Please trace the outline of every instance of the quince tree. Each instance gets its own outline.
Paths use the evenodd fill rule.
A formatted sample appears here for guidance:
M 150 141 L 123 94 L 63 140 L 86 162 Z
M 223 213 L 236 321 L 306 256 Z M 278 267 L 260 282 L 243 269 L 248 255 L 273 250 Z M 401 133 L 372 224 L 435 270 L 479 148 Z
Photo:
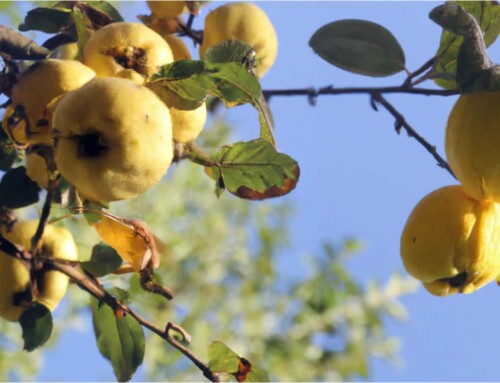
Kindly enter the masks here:
M 0 76 L 0 92 L 4 94 L 0 163 L 4 175 L 0 183 L 0 274 L 0 317 L 19 323 L 26 351 L 44 346 L 53 333 L 53 313 L 70 282 L 92 297 L 93 328 L 100 353 L 109 360 L 118 381 L 129 380 L 144 361 L 146 345 L 166 342 L 188 359 L 201 375 L 210 380 L 267 381 L 275 373 L 286 379 L 334 379 L 367 374 L 369 329 L 376 328 L 384 309 L 362 307 L 365 335 L 358 343 L 345 340 L 344 360 L 325 349 L 320 351 L 325 368 L 338 374 L 307 375 L 308 363 L 279 370 L 280 362 L 299 359 L 303 349 L 286 346 L 286 337 L 275 335 L 260 340 L 260 351 L 270 350 L 277 361 L 269 360 L 269 374 L 253 356 L 241 355 L 219 340 L 209 340 L 210 330 L 197 325 L 201 310 L 194 296 L 216 291 L 226 296 L 232 292 L 192 278 L 188 283 L 168 273 L 187 260 L 173 253 L 173 238 L 160 238 L 153 217 L 132 218 L 134 201 L 154 195 L 153 211 L 163 203 L 173 208 L 172 199 L 188 199 L 194 188 L 210 185 L 218 198 L 226 191 L 240 200 L 264 200 L 284 196 L 293 191 L 300 179 L 300 166 L 291 155 L 278 151 L 269 98 L 302 94 L 312 101 L 325 94 L 368 93 L 374 109 L 382 107 L 395 117 L 397 133 L 403 130 L 418 141 L 461 184 L 445 187 L 426 196 L 411 213 L 401 239 L 401 255 L 408 272 L 423 283 L 432 294 L 470 293 L 497 278 L 500 271 L 500 244 L 497 238 L 500 164 L 493 150 L 498 140 L 498 93 L 500 89 L 500 72 L 487 55 L 486 46 L 494 42 L 500 30 L 499 7 L 493 3 L 446 3 L 432 10 L 429 18 L 443 28 L 442 42 L 436 56 L 412 72 L 406 68 L 404 51 L 394 35 L 382 26 L 366 20 L 337 20 L 318 29 L 310 39 L 310 46 L 323 60 L 350 72 L 380 78 L 404 71 L 409 75 L 401 86 L 378 88 L 333 88 L 263 91 L 259 81 L 272 67 L 278 53 L 278 39 L 271 20 L 256 4 L 238 2 L 218 6 L 205 16 L 203 31 L 192 29 L 193 22 L 205 5 L 199 1 L 147 2 L 152 14 L 139 17 L 141 22 L 124 20 L 117 9 L 109 2 L 66 1 L 30 9 L 17 30 L 0 25 L 0 55 L 4 64 Z M 313 278 L 287 287 L 301 298 L 302 314 L 288 314 L 273 283 L 272 248 L 278 241 L 266 223 L 260 225 L 260 258 L 246 257 L 253 279 L 240 281 L 240 288 L 261 291 L 271 299 L 273 308 L 252 298 L 232 309 L 265 321 L 262 312 L 272 310 L 292 318 L 288 332 L 304 331 L 298 340 L 302 348 L 310 343 L 319 330 L 309 327 L 308 317 L 324 320 L 342 301 L 363 293 L 339 265 L 338 254 L 349 250 L 349 242 L 337 250 L 327 246 Z M 449 96 L 461 94 L 446 126 L 446 153 L 449 163 L 402 116 L 383 93 L 404 93 Z M 244 104 L 254 107 L 257 132 L 253 140 L 226 143 L 220 136 L 213 139 L 215 150 L 203 136 L 211 128 L 219 134 L 224 129 L 208 126 L 207 113 L 222 107 L 229 109 Z M 230 215 L 231 205 L 196 206 L 196 213 L 211 215 L 205 238 L 219 239 L 212 246 L 231 247 L 231 234 L 217 234 L 216 216 L 222 211 Z M 174 314 L 171 301 L 178 291 L 192 298 L 183 303 L 192 314 L 185 315 L 182 325 L 165 320 L 165 313 Z M 233 258 L 194 262 L 204 274 L 229 275 L 219 268 L 235 266 Z M 187 162 L 202 168 L 203 181 L 180 178 Z M 24 219 L 21 209 L 38 204 L 42 194 L 40 219 Z M 37 31 L 52 35 L 40 45 L 20 32 Z M 199 58 L 194 60 L 183 42 L 190 40 L 199 46 Z M 240 218 L 249 225 L 252 216 L 239 200 Z M 428 89 L 417 86 L 430 79 L 443 89 Z M 147 319 L 147 302 L 157 306 L 153 320 Z M 158 361 L 150 361 L 152 376 L 161 372 Z M 177 205 L 188 215 L 193 206 L 178 200 Z M 412 290 L 400 280 L 398 294 Z M 334 287 L 352 292 L 340 299 Z M 137 300 L 143 299 L 144 314 L 134 307 Z M 338 330 L 328 326 L 320 330 L 334 336 Z M 115 207 L 118 201 L 127 201 L 130 209 Z M 199 355 L 200 339 L 205 342 L 204 358 Z M 145 329 L 155 336 L 146 343 Z M 358 364 L 349 364 L 351 355 Z M 475 118 L 479 109 L 482 121 Z M 238 248 L 231 255 L 238 258 Z

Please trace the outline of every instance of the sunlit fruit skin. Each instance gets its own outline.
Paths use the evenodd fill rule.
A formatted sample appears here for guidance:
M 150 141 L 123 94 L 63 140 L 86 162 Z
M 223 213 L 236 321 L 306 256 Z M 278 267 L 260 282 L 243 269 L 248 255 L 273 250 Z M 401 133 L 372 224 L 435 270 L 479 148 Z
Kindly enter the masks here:
M 185 1 L 147 1 L 147 4 L 152 13 L 156 15 L 157 17 L 167 19 L 178 17 L 182 15 L 188 11 Z
M 0 253 L 0 270 L 6 274 L 0 280 L 0 316 L 10 321 L 17 321 L 28 305 L 14 305 L 13 297 L 15 293 L 24 291 L 29 285 L 29 272 L 22 262 L 6 254 Z M 72 236 L 68 230 L 48 224 L 45 228 L 42 243 L 42 255 L 69 260 L 77 260 L 77 249 Z M 69 281 L 67 276 L 57 271 L 46 271 L 37 283 L 38 294 L 32 300 L 46 306 L 50 311 L 54 311 L 65 294 Z M 10 231 L 4 228 L 2 230 L 2 235 L 11 242 L 25 249 L 31 249 L 31 239 L 35 233 L 39 223 L 39 220 L 29 220 L 16 223 Z
M 441 187 L 425 196 L 415 207 L 408 218 L 401 237 L 401 255 L 405 268 L 411 275 L 420 280 L 428 291 L 437 296 L 445 296 L 456 293 L 471 293 L 495 279 L 500 273 L 500 205 L 490 201 L 479 201 L 468 196 L 460 185 Z
M 26 308 L 27 307 L 20 302 L 15 302 L 15 295 L 23 292 L 29 289 L 29 272 L 27 267 L 19 260 L 5 253 L 0 251 L 0 272 L 2 275 L 0 279 L 0 317 L 1 317 L 9 321 L 17 321 Z
M 21 74 L 19 80 L 13 88 L 11 96 L 13 103 L 13 107 L 22 106 L 29 122 L 28 131 L 26 135 L 26 141 L 22 142 L 17 140 L 20 144 L 52 144 L 51 121 L 51 114 L 47 107 L 51 101 L 67 92 L 78 88 L 95 77 L 95 72 L 80 62 L 71 60 L 47 59 L 38 61 Z
M 172 122 L 173 141 L 181 143 L 187 143 L 195 140 L 203 129 L 207 118 L 207 111 L 205 102 L 198 104 L 181 98 L 172 91 L 164 87 L 153 87 L 153 89 L 157 95 L 165 104 L 169 109 Z
M 174 61 L 187 60 L 191 60 L 191 55 L 186 45 L 183 40 L 172 34 L 168 34 L 163 36 L 166 41 L 169 45 L 172 51 Z
M 172 128 L 169 110 L 158 97 L 147 88 L 137 85 L 131 80 L 110 77 L 95 79 L 83 87 L 66 95 L 55 109 L 53 122 L 57 137 L 55 154 L 57 167 L 64 178 L 76 187 L 83 198 L 93 201 L 104 202 L 128 199 L 146 191 L 160 181 L 170 166 L 173 156 Z
M 500 92 L 485 92 L 461 95 L 455 104 L 450 114 L 447 124 L 445 146 L 447 158 L 451 168 L 467 193 L 478 199 L 486 199 L 500 202 L 500 158 L 499 154 L 500 140 Z
M 69 43 L 59 46 L 53 50 L 51 52 L 49 57 L 51 58 L 69 60 L 77 60 L 79 53 L 79 48 L 77 43 L 73 43 Z
M 203 40 L 199 50 L 200 56 L 202 59 L 207 49 L 217 44 L 227 40 L 240 40 L 252 46 L 256 53 L 256 66 L 254 70 L 257 77 L 261 78 L 273 64 L 276 58 L 278 48 L 276 33 L 272 24 L 265 12 L 257 6 L 250 3 L 239 2 L 237 3 L 232 3 L 221 6 L 212 11 L 206 16 L 204 34 Z
M 26 153 L 26 173 L 30 179 L 37 183 L 38 186 L 42 189 L 48 189 L 49 177 L 47 166 L 45 160 L 42 156 L 35 152 Z
M 3 129 L 12 141 L 19 145 L 24 145 L 29 142 L 29 137 L 26 130 L 26 121 L 20 116 L 15 116 L 15 108 L 11 105 L 6 107 L 2 121 L 2 125 Z M 51 136 L 49 138 L 51 141 Z
M 84 48 L 84 63 L 93 69 L 96 73 L 98 77 L 103 77 L 114 76 L 123 69 L 132 69 L 145 77 L 148 77 L 157 72 L 161 66 L 173 62 L 173 55 L 169 45 L 159 34 L 142 24 L 133 22 L 119 22 L 106 25 L 95 32 L 88 40 Z

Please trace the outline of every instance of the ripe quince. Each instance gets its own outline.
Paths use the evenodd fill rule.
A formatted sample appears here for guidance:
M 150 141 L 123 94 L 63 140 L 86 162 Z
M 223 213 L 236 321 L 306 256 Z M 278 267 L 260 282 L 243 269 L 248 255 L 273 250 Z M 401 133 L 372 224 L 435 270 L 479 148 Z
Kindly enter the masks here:
M 215 45 L 228 40 L 240 40 L 252 46 L 256 53 L 255 75 L 260 79 L 273 64 L 276 58 L 277 52 L 277 37 L 273 26 L 268 17 L 262 9 L 255 5 L 250 3 L 239 2 L 237 3 L 232 3 L 221 6 L 212 11 L 206 16 L 203 40 L 199 50 L 200 57 L 203 58 L 206 50 Z
M 25 158 L 26 160 L 26 173 L 28 177 L 36 183 L 42 189 L 47 189 L 49 182 L 49 175 L 47 165 L 45 159 L 39 154 L 35 151 L 28 151 L 27 149 Z
M 421 281 L 426 289 L 434 295 L 445 296 L 456 293 L 471 293 L 495 279 L 500 273 L 500 205 L 490 201 L 479 201 L 467 195 L 460 185 L 441 187 L 427 195 L 415 206 L 406 223 L 401 238 L 401 255 L 406 270 L 413 276 Z
M 53 123 L 56 136 L 55 157 L 58 169 L 64 178 L 76 187 L 82 197 L 92 201 L 105 202 L 132 198 L 154 186 L 165 174 L 171 163 L 173 156 L 172 125 L 169 111 L 162 101 L 150 90 L 127 79 L 110 77 L 95 79 L 79 89 L 69 93 L 64 97 L 55 109 Z
M 47 107 L 54 99 L 70 91 L 78 88 L 90 80 L 95 76 L 95 72 L 78 61 L 69 60 L 47 59 L 35 63 L 22 73 L 11 94 L 13 108 L 22 109 L 26 117 L 25 122 L 24 132 L 14 136 L 15 141 L 20 144 L 52 144 L 51 119 L 51 112 Z
M 152 86 L 151 88 L 169 109 L 172 122 L 173 141 L 184 143 L 194 141 L 202 131 L 207 118 L 206 102 L 198 103 L 183 99 L 168 88 L 159 86 L 159 87 Z
M 0 251 L 0 272 L 2 276 L 0 280 L 0 316 L 9 321 L 17 321 L 30 303 L 22 298 L 22 293 L 29 290 L 30 275 L 25 265 L 19 260 Z M 48 224 L 45 228 L 43 237 L 42 254 L 48 256 L 69 260 L 77 260 L 77 250 L 71 233 L 65 229 Z M 38 294 L 31 299 L 44 305 L 51 311 L 54 310 L 65 295 L 69 281 L 67 276 L 57 271 L 46 271 L 37 282 Z M 16 223 L 9 232 L 6 228 L 2 228 L 2 235 L 11 242 L 25 249 L 31 249 L 31 239 L 35 233 L 38 225 L 38 220 L 29 220 Z
M 446 154 L 451 168 L 467 193 L 477 199 L 485 199 L 500 202 L 500 158 L 498 154 L 498 148 L 500 144 L 500 92 L 494 92 L 474 93 L 461 95 L 455 104 L 451 112 L 447 123 L 445 144 Z
M 29 134 L 26 130 L 26 120 L 23 115 L 23 111 L 16 112 L 16 110 L 13 105 L 8 105 L 5 110 L 2 122 L 2 126 L 5 132 L 16 144 L 20 146 L 24 146 L 29 140 Z
M 152 13 L 156 16 L 160 18 L 167 19 L 178 17 L 182 15 L 188 11 L 188 9 L 186 5 L 186 1 L 152 1 L 148 0 L 147 4 Z
M 160 67 L 173 61 L 173 56 L 169 45 L 160 35 L 151 29 L 140 23 L 130 22 L 117 22 L 105 26 L 96 31 L 88 40 L 84 48 L 84 57 L 83 62 L 94 70 L 98 77 L 114 76 L 123 69 L 132 69 L 147 78 L 158 71 Z
M 187 60 L 191 60 L 191 55 L 186 45 L 183 40 L 172 34 L 162 35 L 171 48 L 173 55 L 174 61 Z
M 77 43 L 76 42 L 74 43 L 70 43 L 64 44 L 59 46 L 53 50 L 51 52 L 49 57 L 51 58 L 69 60 L 77 60 L 79 53 L 79 48 Z

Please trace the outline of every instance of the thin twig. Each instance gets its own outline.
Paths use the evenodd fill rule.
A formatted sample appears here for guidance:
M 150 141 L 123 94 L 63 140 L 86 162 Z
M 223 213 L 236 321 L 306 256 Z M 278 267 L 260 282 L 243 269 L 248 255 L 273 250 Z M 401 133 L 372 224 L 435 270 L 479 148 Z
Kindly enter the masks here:
M 201 45 L 203 40 L 203 31 L 198 31 L 193 29 L 187 25 L 179 21 L 178 25 L 181 31 L 180 36 L 186 36 L 192 39 L 196 44 Z
M 447 96 L 460 94 L 457 90 L 442 90 L 407 87 L 403 86 L 384 87 L 342 88 L 324 87 L 317 90 L 313 88 L 274 90 L 264 90 L 263 94 L 268 99 L 273 96 L 307 96 L 310 100 L 314 100 L 320 95 L 358 94 L 367 94 L 371 96 L 372 107 L 375 101 L 379 103 L 396 118 L 396 130 L 399 131 L 402 127 L 406 130 L 409 136 L 414 138 L 418 142 L 435 158 L 439 166 L 445 169 L 455 178 L 456 178 L 448 164 L 438 153 L 435 146 L 431 145 L 425 138 L 416 132 L 406 121 L 403 115 L 396 110 L 396 108 L 385 99 L 381 94 L 398 93 L 418 94 L 430 96 L 432 95 Z M 430 59 L 424 66 L 415 72 L 424 71 L 430 64 Z
M 188 348 L 183 345 L 173 337 L 166 331 L 148 320 L 144 318 L 126 304 L 122 303 L 115 297 L 105 290 L 99 282 L 95 278 L 90 278 L 82 272 L 79 268 L 72 264 L 65 262 L 61 262 L 56 258 L 47 257 L 43 259 L 45 263 L 49 263 L 52 268 L 65 274 L 82 289 L 110 307 L 115 311 L 121 310 L 130 315 L 141 325 L 149 330 L 159 336 L 183 354 L 195 364 L 202 372 L 205 377 L 211 381 L 218 382 L 219 378 L 217 374 L 212 372 L 208 366 L 194 353 Z
M 419 68 L 413 72 L 409 74 L 405 81 L 403 82 L 402 86 L 405 87 L 410 88 L 414 85 L 413 80 L 415 78 L 428 70 L 433 68 L 434 64 L 436 61 L 436 57 L 432 57 Z
M 51 176 L 49 176 L 46 198 L 43 206 L 42 211 L 37 229 L 31 241 L 31 251 L 33 255 L 37 254 L 40 248 L 43 235 L 48 219 L 50 215 L 51 207 L 55 194 L 55 190 L 59 182 Z M 41 149 L 39 153 L 43 156 L 47 168 L 50 174 L 52 175 L 56 168 L 54 157 L 54 154 L 52 148 L 48 148 L 46 149 Z
M 446 170 L 455 178 L 456 178 L 453 172 L 446 161 L 437 153 L 436 147 L 432 145 L 413 128 L 409 125 L 402 114 L 397 111 L 395 107 L 391 104 L 379 93 L 372 94 L 373 101 L 377 102 L 385 108 L 396 120 L 396 128 L 398 132 L 400 128 L 406 129 L 405 130 L 410 137 L 412 137 L 422 145 L 434 158 L 437 161 L 438 165 Z
M 373 95 L 374 93 L 383 94 L 395 93 L 410 94 L 417 94 L 431 96 L 451 96 L 459 94 L 458 90 L 435 89 L 421 88 L 411 88 L 403 86 L 379 87 L 356 87 L 336 88 L 332 86 L 328 86 L 317 89 L 315 88 L 279 89 L 263 90 L 263 95 L 268 99 L 274 96 L 302 96 L 317 97 L 321 95 L 361 94 L 366 94 Z

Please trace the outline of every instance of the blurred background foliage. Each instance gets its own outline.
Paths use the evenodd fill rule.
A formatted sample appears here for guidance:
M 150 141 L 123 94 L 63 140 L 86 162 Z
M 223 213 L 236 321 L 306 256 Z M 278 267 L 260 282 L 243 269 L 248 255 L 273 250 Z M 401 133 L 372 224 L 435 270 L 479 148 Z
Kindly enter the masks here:
M 193 337 L 191 348 L 206 360 L 207 346 L 214 340 L 221 340 L 238 353 L 267 370 L 274 381 L 332 381 L 370 378 L 370 359 L 376 356 L 397 363 L 398 340 L 389 336 L 385 330 L 386 321 L 406 319 L 406 311 L 399 301 L 400 297 L 416 290 L 415 281 L 395 275 L 383 285 L 374 282 L 362 283 L 351 276 L 343 261 L 361 251 L 360 242 L 352 238 L 324 243 L 321 251 L 313 254 L 293 247 L 293 239 L 289 237 L 289 223 L 293 218 L 293 206 L 284 199 L 253 203 L 235 198 L 227 194 L 217 200 L 213 192 L 213 181 L 203 174 L 203 169 L 190 163 L 182 163 L 173 166 L 165 180 L 152 190 L 130 201 L 113 204 L 110 211 L 120 216 L 145 220 L 162 243 L 162 263 L 157 273 L 163 284 L 173 289 L 176 294 L 173 302 L 143 292 L 135 276 L 109 276 L 102 279 L 106 287 L 117 286 L 130 291 L 134 308 L 161 327 L 171 321 L 183 326 Z M 71 328 L 90 332 L 91 325 L 82 325 L 82 315 L 87 309 L 90 297 L 73 285 L 61 308 L 55 314 L 55 331 L 49 343 L 44 349 L 29 353 L 23 352 L 19 325 L 0 321 L 0 381 L 33 380 L 43 367 L 43 350 L 56 344 L 58 335 Z M 144 380 L 200 381 L 200 373 L 187 359 L 153 334 L 148 334 Z M 81 217 L 60 221 L 72 231 L 78 244 L 81 260 L 89 259 L 92 246 L 98 242 L 97 236 Z M 234 140 L 223 117 L 214 117 L 200 138 L 201 146 L 209 150 Z M 15 28 L 22 19 L 23 12 L 41 3 L 0 1 L 0 11 L 3 21 Z M 309 266 L 291 274 L 286 254 L 299 253 Z M 38 211 L 30 207 L 19 215 L 34 216 Z M 54 209 L 52 217 L 63 216 L 66 212 Z

